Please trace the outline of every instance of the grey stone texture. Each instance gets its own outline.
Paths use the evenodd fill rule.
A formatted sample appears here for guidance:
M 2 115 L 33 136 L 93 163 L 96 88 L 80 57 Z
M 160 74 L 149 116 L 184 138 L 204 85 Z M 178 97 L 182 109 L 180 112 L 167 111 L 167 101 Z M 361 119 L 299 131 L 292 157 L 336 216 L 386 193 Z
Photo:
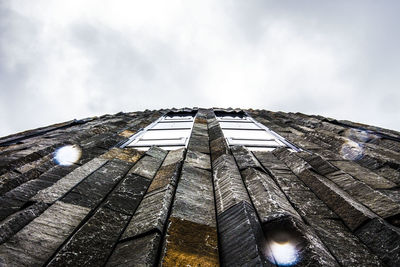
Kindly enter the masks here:
M 320 116 L 262 110 L 244 110 L 247 114 L 303 150 L 295 153 L 281 148 L 270 152 L 250 151 L 245 147 L 228 147 L 218 121 L 212 109 L 178 109 L 122 113 L 69 121 L 0 138 L 0 266 L 43 266 L 48 265 L 71 266 L 199 266 L 280 266 L 279 255 L 274 253 L 274 243 L 295 245 L 298 266 L 400 266 L 400 225 L 400 132 L 358 123 L 337 120 Z M 169 111 L 197 113 L 187 148 L 169 151 L 156 147 L 143 151 L 121 146 L 131 136 Z M 54 160 L 54 151 L 65 145 L 76 145 L 82 149 L 82 155 L 76 163 L 70 166 L 60 166 Z M 234 115 L 242 110 L 229 108 L 213 110 Z

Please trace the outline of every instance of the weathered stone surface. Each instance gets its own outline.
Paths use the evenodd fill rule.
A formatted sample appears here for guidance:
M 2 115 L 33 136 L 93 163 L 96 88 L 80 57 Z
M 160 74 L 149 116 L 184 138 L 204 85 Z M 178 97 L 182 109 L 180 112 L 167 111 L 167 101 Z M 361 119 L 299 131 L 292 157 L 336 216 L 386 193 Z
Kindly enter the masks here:
M 291 169 L 312 191 L 340 217 L 351 230 L 354 230 L 362 224 L 377 216 L 354 199 L 347 193 L 341 189 L 335 184 L 326 178 L 310 170 L 311 166 L 306 163 L 302 159 L 298 158 L 287 150 L 281 150 L 276 155 L 288 165 L 289 165 Z
M 307 152 L 300 152 L 296 154 L 302 158 L 310 164 L 315 171 L 322 175 L 326 175 L 339 170 L 337 168 L 327 161 L 323 159 L 319 156 L 315 154 L 311 154 Z
M 253 208 L 247 201 L 241 201 L 227 209 L 218 216 L 219 238 L 220 245 L 221 265 L 226 266 L 276 266 L 267 261 L 265 254 L 267 244 L 260 224 Z
M 125 130 L 119 133 L 119 135 L 123 137 L 128 138 L 135 134 L 137 132 L 135 131 L 129 130 Z
M 161 165 L 163 160 L 159 158 L 151 157 L 153 156 L 146 155 L 139 160 L 130 171 L 130 173 L 132 173 L 145 177 L 149 179 L 152 179 Z
M 239 171 L 234 159 L 232 155 L 227 155 L 225 154 L 220 157 L 214 162 L 213 171 L 214 186 L 216 202 L 217 214 L 220 214 L 234 205 L 242 201 L 246 201 L 250 204 L 250 200 L 246 189 L 244 185 Z
M 356 267 L 361 266 L 384 266 L 377 256 L 373 254 L 371 254 L 367 247 L 356 238 L 340 221 L 329 219 L 321 219 L 321 216 L 316 217 L 307 217 L 307 221 L 313 228 L 335 258 L 343 266 L 352 266 Z
M 48 264 L 48 266 L 100 266 L 104 265 L 108 257 L 112 252 L 113 247 L 127 222 L 129 217 L 120 213 L 104 208 L 100 208 L 68 241 Z
M 210 155 L 194 151 L 188 151 L 186 155 L 185 162 L 190 165 L 194 167 L 200 168 L 202 169 L 211 170 Z
M 353 162 L 347 161 L 332 161 L 331 163 L 340 169 L 356 178 L 357 179 L 367 184 L 373 188 L 378 189 L 389 189 L 397 186 L 396 185 L 396 184 L 373 172 Z
M 301 220 L 300 216 L 298 214 L 289 203 L 284 194 L 275 183 L 271 177 L 267 174 L 253 168 L 249 168 L 241 172 L 246 186 L 256 210 L 260 218 L 262 223 L 266 223 L 277 219 L 281 217 L 291 216 Z
M 48 205 L 40 202 L 41 203 L 36 203 L 12 215 L 0 223 L 0 244 L 5 242 L 13 235 L 21 229 L 35 218 L 39 216 L 46 208 L 47 210 Z
M 71 191 L 65 195 L 62 199 L 62 201 L 68 203 L 82 206 L 90 208 L 96 207 L 100 202 L 113 188 L 125 175 L 128 171 L 132 165 L 132 163 L 123 161 L 116 159 L 114 159 L 107 162 L 106 164 L 90 175 L 80 183 Z
M 198 135 L 196 135 L 192 134 L 189 141 L 188 147 L 188 151 L 194 151 L 202 153 L 208 154 L 210 153 L 209 142 L 208 136 Z
M 347 174 L 342 172 L 330 173 L 327 177 L 350 195 L 355 199 L 370 209 L 375 213 L 381 217 L 386 218 L 400 214 L 400 204 L 394 201 L 390 198 L 384 194 L 378 191 L 371 188 L 371 187 Z
M 51 204 L 60 198 L 80 182 L 89 175 L 105 164 L 108 160 L 97 158 L 76 169 L 64 177 L 59 180 L 51 186 L 38 192 L 35 196 L 31 198 L 31 200 L 40 202 L 41 201 L 46 203 Z
M 231 147 L 232 154 L 233 154 L 235 158 L 240 170 L 243 170 L 247 168 L 261 168 L 261 166 L 258 161 L 254 156 L 246 147 L 242 146 L 235 146 Z
M 111 192 L 104 204 L 104 206 L 115 211 L 129 215 L 133 215 L 138 206 L 142 199 L 150 183 L 150 180 L 132 173 L 131 173 L 126 176 L 118 187 Z
M 128 148 L 121 149 L 123 148 L 113 148 L 106 153 L 102 155 L 101 154 L 101 158 L 108 159 L 114 159 L 114 158 L 135 163 L 139 160 L 139 159 L 144 153 L 145 152 L 141 151 L 131 148 L 128 147 Z
M 210 142 L 211 157 L 212 161 L 214 161 L 219 157 L 224 154 L 230 154 L 230 152 L 227 144 L 224 137 L 220 137 Z
M 27 225 L 5 243 L 0 246 L 0 265 L 5 266 L 42 266 L 55 251 L 73 231 L 88 213 L 89 209 L 87 208 L 61 202 L 56 202 L 42 214 Z
M 178 218 L 172 217 L 169 222 L 166 239 L 166 247 L 164 247 L 161 264 L 163 266 L 219 266 L 217 231 L 215 227 L 197 223 Z
M 206 170 L 196 168 L 184 163 L 180 180 L 176 190 L 175 199 L 171 216 L 198 223 L 215 227 L 216 223 L 215 217 L 214 198 L 211 172 Z
M 168 151 L 162 149 L 156 146 L 152 146 L 149 150 L 144 153 L 147 155 L 156 158 L 162 161 L 163 161 L 166 156 L 168 152 Z
M 183 161 L 185 157 L 186 148 L 180 148 L 180 149 L 174 150 L 169 151 L 168 154 L 164 160 L 162 166 L 166 166 L 178 163 Z
M 43 174 L 38 178 L 25 183 L 17 187 L 0 197 L 0 221 L 13 213 L 18 211 L 21 207 L 27 203 L 32 196 L 36 195 L 39 191 L 52 185 L 59 179 L 66 174 L 77 167 L 77 165 L 67 166 L 69 167 L 60 166 L 56 166 L 52 168 L 47 172 Z
M 272 152 L 264 152 L 254 151 L 253 153 L 257 159 L 265 168 L 278 170 L 283 169 L 283 170 L 287 170 L 289 168 L 284 163 L 277 158 L 276 157 Z
M 109 260 L 106 265 L 107 266 L 156 266 L 157 262 L 157 254 L 159 246 L 161 241 L 161 237 L 159 233 L 150 233 L 148 235 L 121 243 L 118 244 Z
M 154 230 L 158 231 L 160 234 L 163 233 L 164 226 L 167 219 L 168 212 L 171 205 L 174 189 L 175 188 L 171 187 L 160 191 L 154 191 L 151 193 L 146 195 L 131 220 L 122 237 L 122 239 L 130 238 Z
M 380 219 L 375 218 L 359 228 L 355 233 L 358 238 L 365 244 L 369 247 L 371 251 L 375 253 L 383 262 L 389 266 L 400 266 L 400 232 L 399 228 L 392 226 Z
M 209 135 L 210 141 L 212 141 L 222 137 L 224 137 L 222 130 L 217 120 L 215 120 L 215 121 L 209 124 Z

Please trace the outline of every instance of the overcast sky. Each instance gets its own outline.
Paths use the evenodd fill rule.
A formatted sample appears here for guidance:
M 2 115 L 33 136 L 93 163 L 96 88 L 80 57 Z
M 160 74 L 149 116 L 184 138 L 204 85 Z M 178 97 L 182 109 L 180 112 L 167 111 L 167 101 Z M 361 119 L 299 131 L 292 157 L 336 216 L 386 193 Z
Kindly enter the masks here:
M 400 1 L 252 1 L 204 1 L 173 1 L 97 1 L 31 1 L 1 0 L 0 5 L 0 136 L 53 123 L 107 113 L 176 107 L 222 107 L 261 108 L 276 111 L 296 111 L 355 121 L 400 130 Z

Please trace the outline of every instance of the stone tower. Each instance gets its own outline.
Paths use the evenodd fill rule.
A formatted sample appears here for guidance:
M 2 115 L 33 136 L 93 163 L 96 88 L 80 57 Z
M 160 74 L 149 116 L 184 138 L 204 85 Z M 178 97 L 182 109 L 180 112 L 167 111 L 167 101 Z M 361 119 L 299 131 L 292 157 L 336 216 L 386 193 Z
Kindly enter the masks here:
M 289 266 L 400 266 L 400 133 L 372 126 L 297 113 L 274 112 L 263 110 L 215 109 L 178 109 L 122 113 L 65 122 L 0 138 L 0 266 Z

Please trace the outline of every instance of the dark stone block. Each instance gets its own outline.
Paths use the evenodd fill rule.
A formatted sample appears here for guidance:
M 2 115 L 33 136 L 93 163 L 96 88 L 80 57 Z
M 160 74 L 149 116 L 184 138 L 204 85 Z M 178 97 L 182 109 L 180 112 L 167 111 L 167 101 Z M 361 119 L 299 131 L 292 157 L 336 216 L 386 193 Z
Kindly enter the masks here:
M 321 219 L 321 217 L 312 217 L 307 217 L 307 221 L 313 228 L 332 254 L 342 266 L 384 266 L 377 256 L 371 253 L 367 247 L 356 237 L 353 235 L 343 223 L 337 220 L 327 219 Z
M 211 170 L 210 155 L 194 151 L 189 150 L 186 155 L 185 161 L 186 163 L 191 165 L 191 166 L 203 169 L 210 170 Z
M 228 145 L 227 145 L 224 137 L 220 137 L 220 138 L 214 140 L 210 142 L 211 158 L 213 162 L 219 157 L 224 154 L 230 154 L 229 148 Z
M 48 266 L 101 266 L 105 264 L 109 255 L 112 253 L 112 250 L 117 241 L 120 234 L 128 221 L 129 216 L 104 208 L 100 208 L 71 238 L 61 249 L 49 263 Z
M 210 153 L 209 142 L 208 136 L 196 135 L 192 134 L 189 141 L 188 147 L 188 151 L 195 151 L 197 152 L 209 154 Z
M 130 215 L 133 215 L 140 202 L 150 183 L 149 179 L 136 175 L 131 173 L 126 176 L 122 182 L 108 197 L 104 205 L 106 207 L 115 211 Z
M 5 220 L 0 223 L 0 244 L 5 242 L 13 235 L 38 216 L 48 207 L 48 205 L 40 202 L 41 203 L 36 203 L 14 214 Z
M 156 146 L 152 146 L 145 154 L 158 159 L 162 161 L 167 155 L 168 151 L 167 151 Z
M 133 163 L 131 163 L 115 159 L 108 162 L 103 166 L 90 175 L 71 191 L 61 200 L 64 202 L 82 206 L 86 207 L 93 208 L 111 191 L 114 185 L 118 183 L 131 167 Z
M 153 179 L 154 176 L 161 165 L 163 160 L 158 158 L 153 157 L 148 155 L 146 155 L 140 159 L 134 166 L 130 171 L 130 173 L 134 173 L 141 176 L 145 177 L 149 179 Z
M 399 228 L 392 226 L 380 219 L 376 218 L 364 225 L 357 229 L 355 233 L 357 237 L 373 251 L 383 262 L 389 266 L 400 266 L 400 232 Z
M 109 260 L 106 265 L 107 266 L 156 266 L 157 262 L 157 254 L 159 246 L 161 241 L 161 237 L 159 233 L 152 233 L 145 236 L 124 242 L 118 244 Z
M 261 166 L 258 161 L 254 156 L 248 149 L 243 146 L 234 146 L 232 147 L 231 148 L 232 154 L 233 154 L 235 158 L 240 170 L 243 170 L 247 168 L 257 168 L 261 169 Z
M 216 202 L 217 214 L 220 214 L 234 205 L 242 201 L 250 202 L 250 200 L 246 189 L 244 185 L 238 168 L 232 155 L 227 155 L 225 154 L 220 157 L 214 162 L 213 171 L 214 186 Z
M 306 161 L 312 166 L 315 171 L 322 175 L 326 175 L 339 170 L 338 169 L 327 161 L 323 159 L 319 156 L 314 154 L 310 154 L 306 152 L 301 152 L 296 154 L 302 158 Z
M 252 206 L 245 201 L 243 201 L 236 204 L 218 215 L 219 237 L 221 261 L 221 265 L 226 266 L 248 266 L 251 261 L 251 266 L 276 266 L 267 260 L 264 253 L 266 249 L 266 241 L 262 229 L 255 212 Z
M 173 196 L 175 189 L 172 187 L 161 191 L 154 191 L 144 197 L 137 210 L 131 220 L 122 237 L 122 239 L 130 238 L 136 236 L 152 231 L 158 231 L 159 233 L 163 233 L 165 223 L 167 219 L 168 212 L 170 208 Z

